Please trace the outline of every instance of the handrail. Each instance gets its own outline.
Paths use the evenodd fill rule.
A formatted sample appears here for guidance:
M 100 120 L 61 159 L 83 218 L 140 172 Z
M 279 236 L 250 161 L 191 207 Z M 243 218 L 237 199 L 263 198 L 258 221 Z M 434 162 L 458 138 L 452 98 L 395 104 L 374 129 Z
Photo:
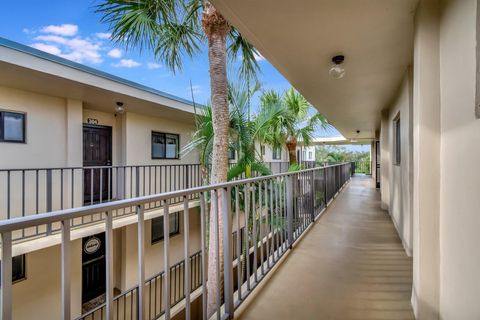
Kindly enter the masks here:
M 298 171 L 282 173 L 239 180 L 222 183 L 213 184 L 206 186 L 197 187 L 167 192 L 159 194 L 133 198 L 113 201 L 104 203 L 96 204 L 84 207 L 73 208 L 50 212 L 29 216 L 14 218 L 6 220 L 0 220 L 0 233 L 12 231 L 32 227 L 41 224 L 46 224 L 58 222 L 68 219 L 73 219 L 87 215 L 111 211 L 128 207 L 134 207 L 139 205 L 162 201 L 186 196 L 191 194 L 208 192 L 216 189 L 233 187 L 245 184 L 269 180 L 274 178 L 283 177 L 295 174 L 315 171 L 319 169 L 335 167 L 351 163 L 343 163 L 334 165 L 307 169 Z

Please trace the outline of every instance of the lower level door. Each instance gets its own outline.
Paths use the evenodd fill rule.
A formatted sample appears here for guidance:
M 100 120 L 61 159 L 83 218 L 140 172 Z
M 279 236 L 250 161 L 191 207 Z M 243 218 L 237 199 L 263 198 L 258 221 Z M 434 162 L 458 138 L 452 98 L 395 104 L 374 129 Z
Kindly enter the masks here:
M 82 304 L 92 300 L 102 295 L 106 292 L 106 277 L 105 244 L 105 233 L 90 236 L 82 239 Z

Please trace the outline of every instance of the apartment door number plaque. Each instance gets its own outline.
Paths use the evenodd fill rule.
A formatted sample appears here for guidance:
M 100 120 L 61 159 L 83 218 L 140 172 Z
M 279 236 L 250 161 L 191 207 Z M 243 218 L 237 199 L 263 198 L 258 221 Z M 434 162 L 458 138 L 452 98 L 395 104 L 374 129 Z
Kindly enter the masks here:
M 101 243 L 100 239 L 96 237 L 92 237 L 85 243 L 84 247 L 84 251 L 89 254 L 92 254 L 96 252 L 100 247 Z
M 98 123 L 98 119 L 91 118 L 87 118 L 87 123 L 89 124 L 98 125 L 99 121 Z

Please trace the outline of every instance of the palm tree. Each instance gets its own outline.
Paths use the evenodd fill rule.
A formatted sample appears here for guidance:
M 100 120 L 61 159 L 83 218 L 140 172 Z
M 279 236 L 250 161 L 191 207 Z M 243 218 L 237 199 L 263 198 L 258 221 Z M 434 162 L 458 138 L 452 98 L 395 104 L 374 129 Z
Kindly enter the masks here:
M 320 127 L 327 129 L 331 126 L 324 116 L 314 110 L 313 108 L 304 97 L 292 88 L 280 95 L 275 91 L 271 90 L 264 92 L 260 98 L 262 110 L 275 109 L 279 106 L 283 109 L 282 116 L 279 117 L 275 124 L 270 127 L 271 135 L 275 136 L 274 142 L 274 147 L 279 147 L 286 146 L 289 156 L 290 166 L 297 165 L 296 152 L 296 147 L 299 142 L 306 146 L 311 144 L 315 130 Z
M 229 85 L 229 147 L 237 151 L 237 161 L 228 171 L 227 177 L 228 181 L 241 177 L 249 178 L 255 175 L 268 175 L 272 172 L 264 165 L 261 154 L 256 148 L 256 144 L 273 144 L 276 137 L 272 135 L 271 126 L 275 126 L 279 118 L 283 117 L 284 110 L 278 105 L 263 109 L 251 119 L 249 107 L 250 103 L 249 98 L 260 90 L 260 86 L 257 82 L 249 88 L 249 82 L 244 81 Z M 212 157 L 213 132 L 211 107 L 207 106 L 196 117 L 196 129 L 190 142 L 182 149 L 181 154 L 185 154 L 195 149 L 199 151 L 202 168 L 208 168 Z M 249 233 L 252 233 L 253 221 L 260 219 L 258 208 L 259 204 L 254 208 L 250 201 L 249 219 L 250 225 L 246 226 Z M 245 267 L 246 246 L 243 246 L 240 266 L 242 275 Z M 246 190 L 240 186 L 240 198 L 244 200 Z M 239 206 L 244 213 L 245 201 L 240 201 Z M 265 220 L 265 224 L 271 222 Z
M 210 175 L 210 182 L 213 184 L 227 181 L 228 157 L 228 136 L 229 130 L 228 105 L 227 68 L 227 54 L 232 61 L 236 61 L 240 53 L 242 57 L 240 72 L 244 77 L 252 77 L 259 68 L 255 58 L 256 51 L 208 0 L 104 0 L 97 6 L 97 10 L 102 16 L 101 20 L 109 25 L 112 33 L 111 39 L 116 42 L 125 45 L 126 49 L 134 47 L 140 50 L 147 49 L 154 53 L 157 58 L 161 60 L 174 72 L 182 69 L 182 60 L 184 56 L 192 57 L 201 51 L 202 44 L 206 43 L 208 48 L 211 93 L 213 138 L 212 145 L 212 160 L 213 166 Z M 215 267 L 218 256 L 223 271 L 223 218 L 219 215 L 218 224 L 220 232 L 219 237 L 219 253 L 215 252 L 214 237 L 210 237 L 209 243 L 208 274 L 207 290 L 208 294 L 207 311 L 210 316 L 217 308 L 216 297 L 217 283 L 222 289 L 223 279 L 222 274 L 216 274 Z M 214 234 L 214 224 L 210 215 L 210 234 Z M 220 195 L 218 202 L 218 212 L 222 212 L 222 200 Z
M 237 151 L 237 161 L 228 171 L 226 180 L 230 181 L 241 176 L 248 178 L 254 174 L 261 175 L 267 175 L 272 173 L 264 164 L 259 152 L 256 148 L 257 144 L 273 144 L 276 137 L 272 134 L 271 127 L 276 125 L 278 118 L 283 117 L 284 110 L 278 105 L 263 109 L 250 120 L 249 109 L 249 97 L 259 91 L 259 84 L 255 83 L 252 87 L 248 87 L 245 82 L 240 82 L 234 85 L 230 83 L 229 88 L 229 112 L 228 116 L 229 122 L 229 147 Z M 194 150 L 198 150 L 200 155 L 200 163 L 205 168 L 209 168 L 212 160 L 213 140 L 214 136 L 213 132 L 212 109 L 210 105 L 205 108 L 201 109 L 196 117 L 196 130 L 193 134 L 191 141 L 182 149 L 181 154 L 186 154 Z

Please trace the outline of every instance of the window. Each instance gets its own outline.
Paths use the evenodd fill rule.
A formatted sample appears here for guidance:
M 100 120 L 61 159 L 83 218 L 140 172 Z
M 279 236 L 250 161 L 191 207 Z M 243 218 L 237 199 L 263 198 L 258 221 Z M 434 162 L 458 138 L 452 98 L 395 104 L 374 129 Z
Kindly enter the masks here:
M 152 131 L 152 159 L 179 159 L 179 135 L 175 134 L 171 134 Z
M 152 219 L 151 224 L 151 243 L 153 244 L 160 241 L 164 239 L 164 217 L 163 216 Z M 174 235 L 179 233 L 180 220 L 180 216 L 179 212 L 175 212 L 170 214 L 169 219 L 170 224 L 169 227 L 169 232 L 170 236 Z
M 302 155 L 302 160 L 306 160 L 306 152 L 307 151 L 303 150 Z
M 16 256 L 12 258 L 12 282 L 14 282 L 22 280 L 26 278 L 25 273 L 25 255 L 19 255 L 21 256 Z
M 261 145 L 263 146 L 260 146 L 260 152 L 263 157 L 265 154 L 265 146 Z
M 313 160 L 313 152 L 311 151 L 309 151 L 309 160 Z
M 235 160 L 235 149 L 233 147 L 229 147 L 228 152 L 228 159 L 231 160 Z
M 394 131 L 394 156 L 393 160 L 395 165 L 400 165 L 401 161 L 401 130 L 400 115 L 397 115 L 393 122 L 394 126 L 393 125 Z
M 16 112 L 0 111 L 0 142 L 10 142 L 25 143 L 25 114 Z
M 279 147 L 273 147 L 272 152 L 272 159 L 275 160 L 281 160 L 281 148 Z

